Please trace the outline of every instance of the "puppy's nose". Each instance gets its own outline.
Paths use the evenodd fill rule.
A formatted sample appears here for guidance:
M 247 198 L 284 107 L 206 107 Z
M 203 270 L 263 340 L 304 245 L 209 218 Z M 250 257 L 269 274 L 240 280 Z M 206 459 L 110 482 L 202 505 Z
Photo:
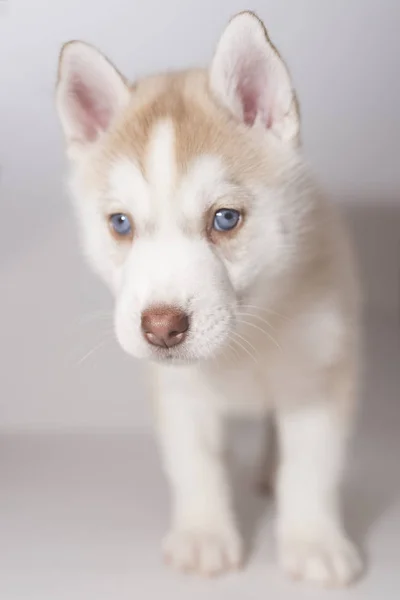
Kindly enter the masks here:
M 185 313 L 174 307 L 165 306 L 167 307 L 157 307 L 151 308 L 143 312 L 141 322 L 142 329 L 144 336 L 149 343 L 153 345 L 166 348 L 170 348 L 179 344 L 185 339 L 189 326 L 189 318 Z

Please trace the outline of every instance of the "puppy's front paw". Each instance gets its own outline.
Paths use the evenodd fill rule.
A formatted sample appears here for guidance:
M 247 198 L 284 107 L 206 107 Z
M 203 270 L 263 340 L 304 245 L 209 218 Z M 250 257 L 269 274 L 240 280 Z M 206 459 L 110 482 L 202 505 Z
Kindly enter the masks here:
M 341 587 L 349 585 L 359 576 L 362 570 L 362 562 L 356 547 L 339 531 L 316 535 L 287 535 L 281 538 L 280 549 L 280 561 L 284 570 L 290 577 L 307 581 L 328 587 Z
M 238 533 L 232 526 L 214 531 L 198 530 L 189 528 L 172 530 L 166 537 L 163 544 L 163 549 L 166 562 L 178 570 L 196 573 L 203 576 L 210 577 L 215 576 L 227 571 L 238 569 L 241 565 L 243 557 L 242 543 Z

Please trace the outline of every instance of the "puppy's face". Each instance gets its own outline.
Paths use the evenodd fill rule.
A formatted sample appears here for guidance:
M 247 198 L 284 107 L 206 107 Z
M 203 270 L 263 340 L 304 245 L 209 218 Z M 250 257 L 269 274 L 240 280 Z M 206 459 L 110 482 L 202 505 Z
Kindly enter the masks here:
M 234 18 L 222 36 L 210 70 L 169 75 L 148 79 L 130 87 L 106 59 L 91 47 L 77 42 L 66 45 L 61 56 L 57 101 L 72 163 L 72 183 L 87 255 L 93 266 L 107 282 L 115 294 L 115 328 L 120 345 L 133 356 L 170 361 L 189 361 L 206 359 L 216 354 L 234 338 L 238 308 L 259 284 L 261 273 L 263 287 L 276 286 L 290 268 L 297 233 L 291 207 L 293 201 L 290 183 L 298 167 L 295 148 L 298 134 L 298 119 L 295 100 L 286 69 L 269 42 L 262 24 L 252 14 L 244 13 Z

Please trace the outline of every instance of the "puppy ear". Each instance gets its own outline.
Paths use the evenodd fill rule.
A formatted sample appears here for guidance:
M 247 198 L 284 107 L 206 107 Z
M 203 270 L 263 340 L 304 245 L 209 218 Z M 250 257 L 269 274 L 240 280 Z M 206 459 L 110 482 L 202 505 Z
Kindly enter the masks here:
M 212 92 L 221 104 L 248 126 L 259 125 L 269 129 L 281 139 L 287 141 L 296 141 L 299 134 L 299 114 L 295 95 L 287 68 L 273 45 L 261 20 L 251 12 L 245 12 L 237 15 L 231 20 L 220 38 L 210 69 L 210 84 Z
M 78 145 L 82 147 L 95 142 L 102 133 L 107 131 L 116 115 L 128 103 L 130 95 L 129 88 L 124 79 L 110 62 L 99 52 L 91 46 L 81 42 L 69 42 L 63 47 L 60 58 L 56 98 L 57 109 L 68 145 Z

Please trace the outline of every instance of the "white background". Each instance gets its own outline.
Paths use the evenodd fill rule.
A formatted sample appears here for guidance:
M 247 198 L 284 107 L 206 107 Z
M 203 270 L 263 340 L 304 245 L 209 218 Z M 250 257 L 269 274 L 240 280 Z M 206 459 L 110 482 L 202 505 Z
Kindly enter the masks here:
M 63 183 L 64 160 L 61 137 L 53 105 L 53 91 L 60 45 L 69 39 L 80 38 L 99 46 L 129 78 L 165 69 L 204 65 L 208 62 L 220 32 L 230 15 L 246 7 L 236 0 L 145 0 L 8 0 L 8 10 L 0 10 L 0 357 L 1 363 L 0 428 L 8 430 L 142 428 L 149 424 L 149 410 L 140 385 L 140 367 L 122 355 L 108 332 L 111 320 L 87 318 L 100 310 L 109 310 L 112 303 L 107 293 L 82 263 Z M 400 44 L 398 34 L 400 3 L 396 0 L 265 0 L 252 2 L 290 66 L 301 101 L 306 156 L 334 201 L 344 204 L 354 229 L 364 276 L 368 309 L 376 313 L 394 314 L 398 307 L 400 183 Z M 95 347 L 95 351 L 79 365 L 79 361 Z

